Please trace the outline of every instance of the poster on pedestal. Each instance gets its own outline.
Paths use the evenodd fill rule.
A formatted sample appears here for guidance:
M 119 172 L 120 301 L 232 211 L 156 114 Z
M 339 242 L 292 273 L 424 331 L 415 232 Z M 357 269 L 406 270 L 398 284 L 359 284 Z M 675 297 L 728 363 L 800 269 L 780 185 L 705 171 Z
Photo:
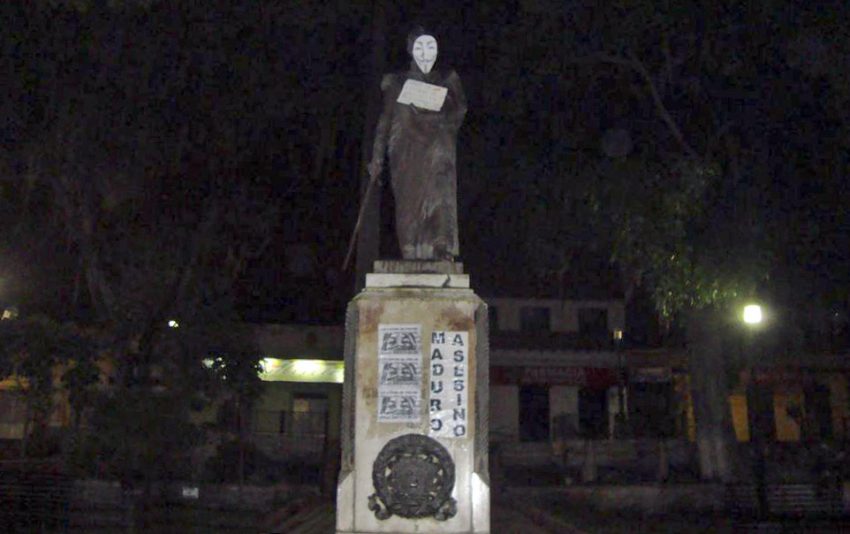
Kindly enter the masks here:
M 468 332 L 446 331 L 434 331 L 431 336 L 430 361 L 429 436 L 437 438 L 465 438 L 468 434 L 468 372 L 469 354 L 468 350 L 469 340 Z
M 422 359 L 421 344 L 421 325 L 382 325 L 378 329 L 378 406 L 377 421 L 382 422 L 421 422 Z

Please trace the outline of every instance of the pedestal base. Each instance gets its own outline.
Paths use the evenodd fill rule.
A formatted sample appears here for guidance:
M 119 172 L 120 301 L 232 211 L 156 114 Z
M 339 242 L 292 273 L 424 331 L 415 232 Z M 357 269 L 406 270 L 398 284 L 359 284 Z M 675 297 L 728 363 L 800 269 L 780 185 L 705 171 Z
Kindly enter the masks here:
M 349 305 L 347 313 L 341 471 L 337 493 L 337 533 L 486 533 L 490 531 L 490 501 L 487 462 L 488 438 L 488 353 L 486 304 L 469 289 L 468 276 L 451 262 L 398 262 L 389 272 L 369 274 L 366 288 Z M 445 263 L 438 272 L 405 272 L 422 267 L 422 263 Z

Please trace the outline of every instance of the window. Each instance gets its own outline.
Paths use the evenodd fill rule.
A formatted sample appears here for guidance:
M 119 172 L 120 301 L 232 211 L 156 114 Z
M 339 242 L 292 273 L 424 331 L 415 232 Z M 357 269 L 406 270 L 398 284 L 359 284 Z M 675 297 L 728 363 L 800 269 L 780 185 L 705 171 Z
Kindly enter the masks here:
M 607 308 L 580 308 L 578 312 L 578 319 L 579 333 L 582 338 L 605 344 L 609 341 L 608 320 Z
M 292 408 L 289 427 L 283 429 L 285 433 L 301 436 L 312 436 L 319 435 L 324 436 L 327 423 L 328 401 L 327 395 L 323 394 L 305 393 L 296 393 L 292 400 Z
M 284 455 L 315 461 L 322 458 L 325 450 L 328 421 L 328 398 L 326 394 L 306 393 L 294 393 L 290 411 L 280 413 L 280 445 L 279 452 Z
M 579 430 L 581 435 L 586 438 L 596 439 L 608 437 L 608 397 L 607 390 L 601 389 L 581 388 L 579 391 Z
M 805 404 L 805 410 L 811 423 L 809 432 L 813 434 L 811 437 L 823 439 L 832 439 L 832 410 L 830 398 L 830 389 L 826 386 L 822 384 L 816 384 L 814 387 L 806 391 Z
M 750 426 L 750 440 L 760 439 L 773 442 L 776 438 L 776 426 L 774 410 L 774 398 L 772 386 L 770 385 L 755 384 L 748 396 L 748 411 Z
M 548 387 L 539 385 L 529 385 L 520 387 L 519 394 L 519 429 L 521 441 L 534 442 L 548 441 L 550 432 L 549 417 L 549 392 Z
M 5 391 L 0 391 L 0 424 L 23 424 L 25 420 L 25 404 L 20 395 L 13 392 Z
M 520 330 L 524 332 L 548 332 L 550 329 L 550 310 L 546 307 L 522 307 L 520 311 Z
M 649 383 L 639 382 L 634 382 L 629 385 L 629 417 L 635 437 L 656 438 L 672 437 L 675 432 L 675 425 L 672 401 L 673 397 L 673 390 L 670 382 Z

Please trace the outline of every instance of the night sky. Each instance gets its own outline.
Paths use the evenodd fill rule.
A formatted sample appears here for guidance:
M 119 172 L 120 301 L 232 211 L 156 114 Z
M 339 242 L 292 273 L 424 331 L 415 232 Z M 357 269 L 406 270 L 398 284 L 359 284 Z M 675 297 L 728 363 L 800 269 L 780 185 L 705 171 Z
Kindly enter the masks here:
M 658 178 L 662 191 L 675 191 L 682 161 L 710 161 L 718 173 L 705 191 L 699 228 L 688 227 L 684 243 L 699 261 L 724 255 L 759 258 L 756 286 L 783 303 L 813 302 L 825 309 L 845 311 L 850 283 L 846 179 L 848 167 L 848 70 L 847 9 L 841 1 L 808 8 L 789 2 L 675 3 L 676 8 L 639 1 L 626 8 L 587 2 L 519 1 L 491 5 L 453 2 L 315 2 L 14 2 L 0 6 L 3 83 L 0 174 L 0 301 L 63 314 L 97 314 L 86 258 L 96 252 L 104 280 L 133 278 L 126 269 L 174 271 L 209 209 L 218 214 L 214 239 L 194 269 L 234 273 L 222 291 L 243 318 L 258 321 L 338 322 L 354 287 L 354 272 L 340 270 L 357 212 L 364 138 L 368 138 L 381 73 L 406 69 L 405 34 L 416 23 L 432 29 L 441 47 L 437 68 L 454 67 L 462 78 L 470 109 L 458 140 L 461 257 L 480 292 L 491 295 L 538 294 L 550 287 L 569 297 L 622 295 L 629 284 L 611 260 L 619 204 L 594 202 Z M 384 191 L 382 254 L 398 254 L 392 235 L 392 195 Z M 213 301 L 212 292 L 199 292 L 197 302 Z

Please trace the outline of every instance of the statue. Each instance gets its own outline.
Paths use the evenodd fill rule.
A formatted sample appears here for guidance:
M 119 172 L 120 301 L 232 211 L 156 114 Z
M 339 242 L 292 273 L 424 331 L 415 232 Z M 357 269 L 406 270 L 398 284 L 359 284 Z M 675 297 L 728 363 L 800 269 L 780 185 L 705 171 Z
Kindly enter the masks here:
M 438 51 L 436 39 L 422 28 L 417 28 L 408 35 L 407 45 L 412 61 L 409 71 L 387 74 L 382 79 L 383 109 L 377 124 L 371 160 L 367 167 L 372 181 L 380 180 L 385 157 L 389 156 L 391 183 L 395 200 L 395 217 L 398 240 L 403 260 L 454 260 L 459 254 L 457 211 L 456 138 L 467 109 L 466 101 L 459 76 L 455 71 L 434 69 Z

